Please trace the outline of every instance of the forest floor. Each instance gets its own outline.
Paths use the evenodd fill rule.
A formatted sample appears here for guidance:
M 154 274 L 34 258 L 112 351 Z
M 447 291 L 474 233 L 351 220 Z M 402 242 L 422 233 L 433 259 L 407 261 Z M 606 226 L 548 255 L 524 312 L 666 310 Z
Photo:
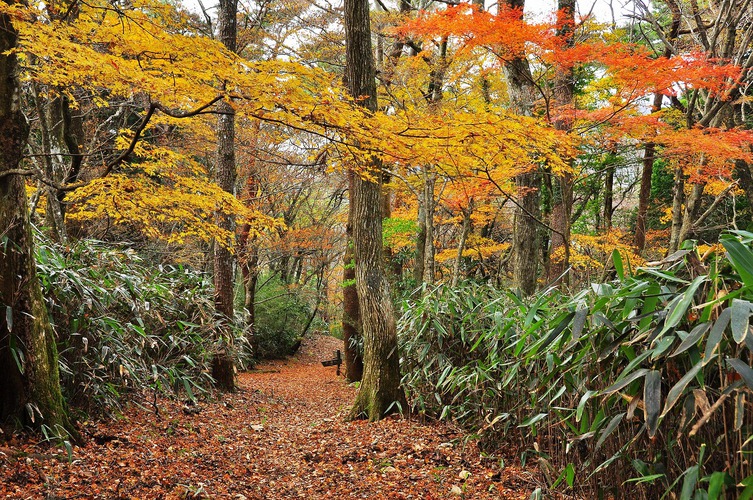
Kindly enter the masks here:
M 335 367 L 322 367 L 320 361 L 330 358 L 342 342 L 331 337 L 314 336 L 305 340 L 297 356 L 287 360 L 267 363 L 239 376 L 239 391 L 190 405 L 179 401 L 159 400 L 156 405 L 132 406 L 118 419 L 81 424 L 88 441 L 81 447 L 73 446 L 71 461 L 64 451 L 17 436 L 0 445 L 0 498 L 223 498 L 242 499 L 347 498 L 434 499 L 447 498 L 490 499 L 527 498 L 535 485 L 531 474 L 511 465 L 500 468 L 500 460 L 482 456 L 475 444 L 445 424 L 392 417 L 377 423 L 343 420 L 357 390 L 335 374 Z

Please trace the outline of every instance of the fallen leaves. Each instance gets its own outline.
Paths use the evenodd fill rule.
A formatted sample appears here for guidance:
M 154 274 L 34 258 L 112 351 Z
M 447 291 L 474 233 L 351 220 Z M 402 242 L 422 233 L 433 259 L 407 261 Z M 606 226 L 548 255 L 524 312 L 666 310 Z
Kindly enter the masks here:
M 336 370 L 318 365 L 341 342 L 326 336 L 307 340 L 296 359 L 272 363 L 255 372 L 239 375 L 239 392 L 190 405 L 174 401 L 159 401 L 161 419 L 156 417 L 154 407 L 133 407 L 119 420 L 84 424 L 84 432 L 92 437 L 84 446 L 73 448 L 73 461 L 68 462 L 64 455 L 54 456 L 42 445 L 15 437 L 0 452 L 0 497 L 7 498 L 228 498 L 239 499 L 308 498 L 527 498 L 530 491 L 528 473 L 509 466 L 501 470 L 497 461 L 483 458 L 473 442 L 464 442 L 460 434 L 444 424 L 420 422 L 414 419 L 390 418 L 377 423 L 343 421 L 356 390 L 334 374 Z

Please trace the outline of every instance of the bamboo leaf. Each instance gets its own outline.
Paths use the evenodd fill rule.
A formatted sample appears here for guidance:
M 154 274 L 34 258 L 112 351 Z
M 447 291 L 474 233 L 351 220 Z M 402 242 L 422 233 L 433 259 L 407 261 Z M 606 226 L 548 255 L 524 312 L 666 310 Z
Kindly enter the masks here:
M 714 351 L 721 341 L 723 333 L 730 321 L 731 315 L 731 308 L 727 308 L 722 311 L 712 327 L 707 340 L 704 356 L 704 364 L 707 364 L 712 358 Z
M 714 471 L 711 475 L 709 482 L 708 493 L 708 500 L 717 500 L 722 492 L 722 488 L 727 480 L 729 476 L 726 472 L 718 471 Z
M 659 416 L 661 409 L 661 372 L 658 370 L 652 370 L 645 376 L 644 387 L 644 415 L 648 431 L 649 437 L 653 438 L 656 433 L 658 426 Z
M 620 390 L 644 375 L 650 371 L 646 368 L 642 368 L 631 374 L 627 376 L 623 379 L 618 381 L 603 391 L 600 392 L 600 395 L 606 396 L 611 394 Z
M 523 421 L 518 427 L 526 427 L 531 426 L 547 417 L 548 413 L 540 413 L 536 415 L 528 418 Z
M 602 445 L 606 439 L 617 427 L 625 415 L 627 413 L 622 412 L 611 419 L 607 426 L 601 434 L 599 439 L 595 447 L 595 450 L 598 450 Z
M 624 281 L 624 268 L 622 258 L 617 248 L 615 248 L 612 253 L 612 259 L 618 276 L 620 281 Z
M 753 370 L 750 366 L 740 359 L 736 358 L 727 358 L 726 360 L 729 365 L 740 375 L 745 383 L 749 388 L 753 389 Z
M 587 308 L 582 308 L 575 313 L 575 317 L 573 319 L 572 332 L 571 339 L 567 347 L 568 349 L 575 345 L 579 339 L 585 324 L 586 319 L 588 315 L 589 309 Z
M 699 471 L 699 465 L 695 465 L 686 470 L 682 488 L 680 498 L 680 500 L 691 500 L 697 483 Z
M 587 402 L 597 391 L 588 390 L 581 398 L 577 407 L 576 414 L 576 422 L 580 422 Z
M 729 234 L 725 234 L 719 239 L 727 252 L 727 256 L 733 266 L 740 276 L 746 287 L 753 287 L 753 252 L 734 236 Z
M 698 362 L 676 383 L 670 390 L 668 394 L 666 404 L 661 416 L 665 416 L 675 404 L 682 394 L 684 390 L 693 378 L 695 377 L 702 367 L 702 363 Z
M 706 276 L 698 276 L 691 283 L 680 295 L 671 302 L 667 309 L 668 313 L 661 334 L 665 333 L 679 324 L 693 300 L 695 293 L 700 285 L 707 279 Z
M 731 328 L 733 337 L 736 343 L 741 344 L 744 340 L 748 330 L 750 313 L 752 304 L 748 301 L 736 299 L 733 299 L 731 309 Z
M 669 357 L 673 357 L 678 355 L 684 352 L 692 346 L 695 345 L 711 326 L 709 322 L 705 322 L 695 326 L 680 345 Z

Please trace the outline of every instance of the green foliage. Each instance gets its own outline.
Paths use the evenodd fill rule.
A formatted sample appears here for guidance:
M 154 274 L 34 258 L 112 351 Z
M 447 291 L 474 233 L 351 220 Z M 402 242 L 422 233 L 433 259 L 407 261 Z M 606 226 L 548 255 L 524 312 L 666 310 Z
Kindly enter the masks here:
M 437 288 L 416 296 L 406 303 L 400 325 L 405 387 L 409 392 L 414 410 L 457 421 L 481 436 L 485 443 L 494 444 L 503 434 L 506 440 L 517 439 L 540 464 L 551 487 L 573 484 L 588 498 L 619 490 L 630 480 L 644 497 L 657 498 L 669 490 L 683 498 L 709 498 L 726 489 L 728 495 L 743 494 L 733 487 L 753 474 L 748 458 L 753 419 L 749 401 L 753 383 L 753 335 L 748 324 L 753 307 L 753 234 L 740 231 L 721 238 L 728 255 L 713 257 L 704 267 L 694 249 L 681 251 L 659 268 L 640 268 L 632 276 L 622 267 L 615 282 L 597 284 L 570 297 L 550 289 L 526 301 L 488 286 L 469 285 L 461 289 Z
M 414 221 L 401 218 L 387 218 L 383 220 L 383 246 L 390 246 L 394 241 L 401 242 L 412 239 L 418 230 L 418 224 Z
M 257 358 L 279 358 L 292 354 L 300 343 L 300 339 L 313 311 L 303 295 L 303 290 L 289 287 L 275 278 L 268 281 L 257 291 L 255 311 L 254 342 Z
M 97 241 L 83 240 L 66 249 L 39 239 L 37 243 L 37 269 L 56 332 L 60 354 L 61 382 L 68 401 L 78 408 L 88 412 L 106 411 L 119 407 L 125 397 L 137 394 L 146 387 L 161 392 L 185 392 L 191 399 L 209 383 L 209 359 L 220 346 L 213 344 L 211 332 L 215 326 L 210 282 L 202 272 L 178 266 L 149 266 L 132 250 L 116 248 Z

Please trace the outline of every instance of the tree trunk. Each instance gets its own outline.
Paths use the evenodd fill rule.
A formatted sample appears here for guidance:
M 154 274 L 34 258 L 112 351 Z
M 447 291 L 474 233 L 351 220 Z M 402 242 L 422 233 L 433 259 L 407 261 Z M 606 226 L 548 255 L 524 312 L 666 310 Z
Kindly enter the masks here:
M 553 230 L 549 255 L 550 261 L 548 279 L 551 282 L 559 277 L 569 269 L 570 253 L 570 229 L 573 199 L 573 177 L 571 173 L 565 173 L 553 179 L 552 186 L 552 212 L 550 224 Z M 574 89 L 574 75 L 572 67 L 558 68 L 555 78 L 553 100 L 556 107 L 554 125 L 556 129 L 568 132 L 572 129 L 572 120 L 568 108 L 573 105 Z M 573 36 L 575 4 L 575 0 L 558 0 L 558 23 L 560 27 L 557 34 L 565 46 L 572 47 L 574 43 Z M 566 284 L 569 280 L 565 277 L 562 282 Z
M 651 191 L 651 182 L 653 174 L 653 165 L 655 158 L 656 147 L 654 142 L 649 142 L 645 145 L 642 163 L 641 183 L 640 187 L 638 207 L 635 233 L 633 243 L 637 251 L 641 252 L 645 247 L 647 227 L 647 217 Z
M 753 209 L 753 174 L 751 171 L 751 165 L 747 162 L 743 160 L 736 160 L 735 167 L 736 176 L 739 180 L 739 183 L 745 194 L 749 207 L 749 214 Z M 746 226 L 753 223 L 753 218 L 749 218 L 746 222 Z
M 416 236 L 416 248 L 414 272 L 414 279 L 417 287 L 423 283 L 425 257 L 426 243 L 426 221 L 424 196 L 423 192 L 420 192 L 418 198 L 417 222 L 418 228 Z
M 64 437 L 68 433 L 77 438 L 66 410 L 60 387 L 57 349 L 35 269 L 32 234 L 28 217 L 24 178 L 8 172 L 18 168 L 29 130 L 25 117 L 19 108 L 19 86 L 16 78 L 17 62 L 14 50 L 19 36 L 7 14 L 0 12 L 0 236 L 0 351 L 0 422 L 30 424 L 38 427 L 44 425 L 53 433 Z
M 451 287 L 454 288 L 458 285 L 460 278 L 460 271 L 462 256 L 467 238 L 471 228 L 471 217 L 473 210 L 474 201 L 471 198 L 467 209 L 463 211 L 463 219 L 461 228 L 461 232 L 458 244 L 456 258 L 453 266 L 453 270 L 451 282 Z
M 258 265 L 259 259 L 258 244 L 246 242 L 243 248 L 243 253 L 244 257 L 240 264 L 243 279 L 244 293 L 244 306 L 248 313 L 248 325 L 246 329 L 245 335 L 254 353 L 258 346 L 256 340 L 256 324 L 255 305 L 256 291 L 259 273 Z
M 350 203 L 353 211 L 353 235 L 356 270 L 356 284 L 359 300 L 364 342 L 364 374 L 359 391 L 350 414 L 351 418 L 367 417 L 370 421 L 379 420 L 388 413 L 405 407 L 405 396 L 401 388 L 396 328 L 388 281 L 385 276 L 382 242 L 382 192 L 380 184 L 354 176 Z M 355 97 L 369 96 L 360 103 L 374 112 L 377 107 L 375 73 L 371 45 L 371 35 L 369 15 L 369 5 L 367 0 L 345 0 L 346 61 L 345 81 L 350 94 Z
M 540 192 L 539 188 L 540 178 L 536 172 L 526 172 L 515 176 L 517 203 L 514 210 L 512 251 L 513 281 L 514 287 L 518 289 L 525 295 L 530 295 L 535 291 L 537 282 L 539 241 L 538 235 Z M 535 88 L 528 60 L 524 57 L 517 57 L 505 63 L 504 71 L 507 82 L 508 93 L 511 109 L 519 115 L 531 116 L 535 95 Z M 505 3 L 510 7 L 519 9 L 522 17 L 525 0 L 509 0 Z
M 362 382 L 355 402 L 350 414 L 351 418 L 365 417 L 372 421 L 379 420 L 387 414 L 405 408 L 405 396 L 400 385 L 399 355 L 397 345 L 396 325 L 388 281 L 385 276 L 382 254 L 382 226 L 379 205 L 381 190 L 379 184 L 355 176 L 353 202 L 356 206 L 354 222 L 354 244 L 356 267 L 356 284 L 358 292 L 364 343 L 364 365 Z
M 430 285 L 434 283 L 435 277 L 435 255 L 436 251 L 434 243 L 434 216 L 436 201 L 435 203 L 434 192 L 436 180 L 436 174 L 432 173 L 428 173 L 424 169 L 424 235 L 423 256 L 424 258 L 422 282 Z
M 643 167 L 641 177 L 641 185 L 639 193 L 639 200 L 634 239 L 634 246 L 638 252 L 642 251 L 645 247 L 645 243 L 647 227 L 647 216 L 650 199 L 653 169 L 656 153 L 656 145 L 652 142 L 647 142 L 644 148 Z M 681 12 L 675 0 L 666 2 L 672 13 L 672 23 L 669 31 L 667 40 L 672 43 L 677 39 L 681 23 Z M 662 93 L 655 93 L 651 111 L 653 113 L 658 112 L 661 108 L 663 97 Z M 670 58 L 672 55 L 672 49 L 668 45 L 663 52 L 663 58 Z
M 220 350 L 216 353 L 212 362 L 212 375 L 218 388 L 227 391 L 235 391 L 234 366 L 232 351 L 233 336 L 229 327 L 234 315 L 234 263 L 233 255 L 228 248 L 215 242 L 214 249 L 214 263 L 215 309 L 223 322 L 223 330 L 220 334 L 224 337 Z M 236 177 L 235 153 L 234 151 L 235 111 L 228 102 L 222 101 L 218 107 L 217 140 L 217 156 L 215 181 L 226 192 L 234 194 Z M 220 0 L 218 18 L 218 39 L 229 51 L 235 51 L 237 28 L 236 24 L 237 0 Z M 232 217 L 218 212 L 216 218 L 219 226 L 230 231 L 234 231 L 234 221 Z
M 683 169 L 679 167 L 675 169 L 675 180 L 673 188 L 672 226 L 671 227 L 670 240 L 667 252 L 668 255 L 673 253 L 678 249 L 681 242 L 679 240 L 682 224 L 682 209 L 685 199 L 684 188 L 685 186 Z
M 605 169 L 605 189 L 603 209 L 603 229 L 608 232 L 612 229 L 612 219 L 614 211 L 614 186 L 615 166 L 608 164 Z M 611 164 L 611 154 L 607 161 Z
M 358 295 L 356 287 L 356 276 L 353 246 L 353 228 L 354 206 L 352 198 L 349 203 L 348 220 L 346 231 L 346 249 L 344 257 L 343 282 L 343 311 L 342 326 L 344 347 L 345 375 L 349 382 L 361 381 L 363 374 L 363 361 L 359 347 L 361 330 Z M 348 171 L 349 191 L 352 195 L 354 188 L 354 172 Z
M 67 167 L 65 157 L 65 132 L 63 112 L 63 97 L 56 97 L 43 100 L 39 95 L 36 85 L 32 85 L 34 99 L 36 107 L 40 132 L 45 176 L 54 182 L 61 184 L 65 182 L 67 175 Z M 51 186 L 45 186 L 46 198 L 45 223 L 53 240 L 64 244 L 68 241 L 64 220 L 64 212 L 62 202 L 62 193 L 57 189 Z
M 682 242 L 692 237 L 695 233 L 695 222 L 700 212 L 701 204 L 705 184 L 693 184 L 690 195 L 686 198 L 685 207 L 679 232 L 676 240 L 677 246 L 676 251 L 682 243 Z

